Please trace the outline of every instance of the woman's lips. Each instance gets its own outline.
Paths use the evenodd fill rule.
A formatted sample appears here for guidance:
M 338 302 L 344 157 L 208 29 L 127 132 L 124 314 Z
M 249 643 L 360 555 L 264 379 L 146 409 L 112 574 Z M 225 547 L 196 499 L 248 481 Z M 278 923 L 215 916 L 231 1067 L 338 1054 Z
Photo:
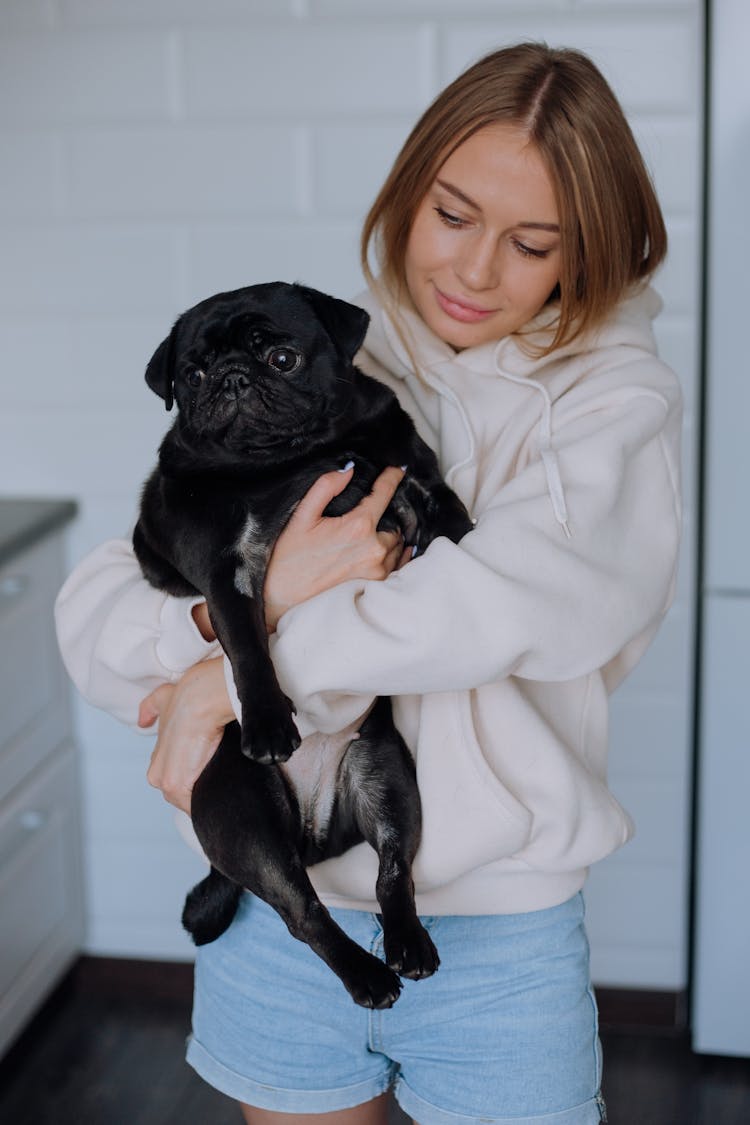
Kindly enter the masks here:
M 492 315 L 497 310 L 491 309 L 484 309 L 445 294 L 435 286 L 436 299 L 440 307 L 448 316 L 465 323 L 476 323 Z

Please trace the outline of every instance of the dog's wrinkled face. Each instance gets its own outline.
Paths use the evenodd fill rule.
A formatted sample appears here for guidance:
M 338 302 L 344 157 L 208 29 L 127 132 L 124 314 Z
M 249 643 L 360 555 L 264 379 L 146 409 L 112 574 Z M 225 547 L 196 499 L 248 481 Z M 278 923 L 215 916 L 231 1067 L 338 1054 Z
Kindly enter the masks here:
M 332 421 L 342 412 L 351 397 L 354 372 L 351 362 L 364 337 L 369 317 L 362 309 L 305 287 L 274 282 L 216 295 L 196 305 L 178 319 L 169 337 L 159 346 L 146 370 L 147 383 L 171 407 L 173 397 L 179 406 L 181 433 L 192 445 L 219 444 L 228 452 L 272 452 L 282 446 L 304 447 L 309 440 L 326 433 Z

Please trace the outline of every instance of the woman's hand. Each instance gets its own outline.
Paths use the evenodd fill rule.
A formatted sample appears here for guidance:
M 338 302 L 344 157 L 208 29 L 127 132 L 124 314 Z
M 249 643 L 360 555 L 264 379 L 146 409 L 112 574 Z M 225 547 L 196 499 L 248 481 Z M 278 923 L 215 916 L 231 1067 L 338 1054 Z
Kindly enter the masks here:
M 235 717 L 227 691 L 224 676 L 223 658 L 219 657 L 196 664 L 186 672 L 176 684 L 163 684 L 141 702 L 137 724 L 146 729 L 158 721 L 158 736 L 147 774 L 148 783 L 160 790 L 167 801 L 190 814 L 193 785 L 218 746 L 225 725 Z
M 403 562 L 403 542 L 399 533 L 377 530 L 377 525 L 404 475 L 402 468 L 390 467 L 383 471 L 376 480 L 371 493 L 349 512 L 341 516 L 327 517 L 323 513 L 329 502 L 344 489 L 351 479 L 353 471 L 327 473 L 318 479 L 299 504 L 277 542 L 271 556 L 264 586 L 265 615 L 268 631 L 273 632 L 282 614 L 288 609 L 327 589 L 351 578 L 383 579 Z

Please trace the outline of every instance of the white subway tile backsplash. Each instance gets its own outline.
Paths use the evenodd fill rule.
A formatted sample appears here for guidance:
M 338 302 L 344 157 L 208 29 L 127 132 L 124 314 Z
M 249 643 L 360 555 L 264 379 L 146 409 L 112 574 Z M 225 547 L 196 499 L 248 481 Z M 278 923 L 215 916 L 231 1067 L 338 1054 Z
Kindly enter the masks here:
M 437 18 L 465 21 L 475 16 L 499 15 L 501 20 L 506 13 L 568 10 L 576 0 L 461 0 L 459 5 L 456 0 L 376 0 L 320 0 L 309 0 L 313 17 L 318 15 L 368 19 L 376 10 L 378 15 L 396 15 L 405 20 L 419 18 Z
M 75 27 L 105 27 L 162 26 L 192 24 L 214 26 L 219 23 L 244 23 L 250 20 L 270 17 L 275 20 L 293 17 L 299 5 L 293 0 L 211 0 L 210 4 L 203 0 L 135 0 L 77 0 L 57 0 L 64 25 Z
M 400 148 L 414 123 L 412 118 L 404 118 L 397 124 L 369 123 L 365 130 L 361 124 L 341 124 L 316 127 L 313 134 L 314 171 L 313 176 L 314 203 L 316 212 L 329 215 L 363 218 L 381 187 Z
M 680 935 L 684 925 L 686 905 L 686 884 L 679 865 L 656 863 L 619 863 L 610 858 L 595 866 L 590 875 L 586 893 L 587 911 L 587 926 L 592 947 L 627 944 L 633 947 L 654 947 L 677 952 L 680 946 Z M 602 983 L 602 976 L 595 976 L 595 980 Z
M 33 132 L 0 132 L 0 222 L 21 218 L 25 219 L 39 215 L 60 216 L 62 204 L 62 182 L 61 141 L 54 131 L 45 130 Z
M 329 25 L 287 26 L 282 33 L 262 22 L 250 28 L 202 31 L 188 30 L 184 33 L 185 110 L 189 118 L 197 120 L 248 118 L 266 120 L 286 116 L 306 120 L 317 114 L 360 120 L 366 114 L 417 112 L 423 105 L 427 66 L 421 30 L 396 23 L 389 25 L 349 26 L 343 21 Z
M 72 406 L 65 410 L 58 408 L 48 412 L 39 408 L 0 415 L 0 490 L 6 495 L 103 497 L 114 494 L 137 497 L 147 474 L 155 464 L 157 448 L 170 419 L 155 396 L 153 409 L 129 413 L 115 409 L 88 412 L 85 405 Z
M 0 341 L 6 373 L 23 373 L 23 378 L 8 378 L 4 391 L 4 408 L 26 410 L 64 408 L 72 402 L 85 404 L 86 408 L 149 410 L 153 396 L 144 383 L 145 367 L 154 350 L 171 326 L 172 314 L 135 316 L 102 314 L 98 316 L 64 317 L 53 314 L 23 315 L 12 319 L 0 318 Z
M 688 769 L 692 717 L 685 706 L 682 695 L 671 697 L 663 694 L 639 693 L 628 680 L 612 696 L 610 707 L 611 727 L 610 731 L 609 776 L 619 785 L 621 779 L 637 780 L 644 787 L 655 781 L 668 781 L 684 777 Z
M 55 22 L 57 13 L 56 0 L 4 0 L 0 7 L 0 32 L 15 31 L 47 30 L 53 27 Z
M 611 775 L 615 792 L 636 817 L 639 833 L 632 845 L 593 871 L 587 892 L 594 977 L 604 983 L 668 989 L 685 985 L 686 816 L 691 713 L 694 565 L 692 552 L 698 365 L 702 6 L 693 0 L 395 0 L 132 0 L 8 0 L 0 9 L 0 341 L 7 372 L 0 424 L 0 486 L 5 494 L 77 496 L 81 510 L 67 540 L 71 564 L 105 537 L 130 533 L 141 485 L 171 418 L 142 381 L 146 362 L 178 313 L 212 291 L 271 279 L 298 280 L 352 299 L 362 287 L 358 261 L 359 224 L 413 122 L 437 89 L 475 58 L 501 44 L 532 37 L 582 47 L 599 62 L 626 104 L 667 213 L 672 243 L 669 262 L 655 283 L 666 303 L 655 329 L 663 356 L 680 374 L 685 394 L 686 537 L 676 605 L 650 652 L 612 699 Z M 193 949 L 178 923 L 184 892 L 206 869 L 174 833 L 171 812 L 142 776 L 151 742 L 80 702 L 76 703 L 88 801 L 89 952 L 189 959 Z M 129 820 L 141 824 L 146 840 L 129 836 Z
M 669 242 L 669 251 L 666 261 L 654 277 L 654 285 L 668 303 L 669 313 L 695 316 L 699 314 L 700 289 L 701 279 L 699 269 L 701 249 L 699 227 L 699 217 L 695 215 L 688 218 L 668 219 L 667 223 Z
M 105 313 L 148 314 L 161 309 L 168 314 L 174 307 L 179 288 L 178 274 L 179 252 L 176 236 L 172 231 L 146 223 L 132 226 L 100 226 L 89 223 L 58 225 L 39 224 L 2 230 L 2 268 L 0 272 L 0 307 L 5 315 L 14 314 Z
M 112 35 L 93 33 L 67 34 L 58 32 L 50 35 L 7 36 L 0 40 L 0 125 L 58 125 L 92 122 L 148 121 L 165 119 L 168 113 L 167 42 L 166 37 L 130 32 Z
M 79 130 L 67 140 L 69 208 L 71 216 L 93 218 L 137 218 L 232 217 L 238 215 L 293 215 L 299 211 L 299 183 L 303 174 L 295 127 L 250 125 L 204 127 L 166 124 L 159 127 Z
M 631 118 L 630 123 L 637 141 L 652 175 L 662 208 L 668 214 L 677 216 L 696 214 L 701 186 L 700 148 L 700 122 L 694 115 L 673 118 L 654 116 Z
M 661 358 L 674 370 L 680 381 L 686 418 L 692 418 L 697 408 L 697 399 L 699 388 L 699 327 L 698 318 L 674 313 L 669 305 L 654 323 L 654 329 Z M 657 281 L 656 288 L 661 291 Z
M 608 79 L 627 110 L 657 112 L 666 110 L 695 113 L 700 103 L 700 89 L 696 80 L 700 72 L 698 30 L 688 14 L 665 15 L 640 12 L 634 17 L 624 7 L 615 14 L 603 13 L 570 14 L 562 18 L 539 13 L 522 18 L 511 15 L 494 23 L 474 21 L 445 26 L 444 69 L 440 82 L 449 80 L 480 56 L 498 47 L 526 39 L 543 40 L 554 46 L 574 47 L 590 55 Z
M 196 227 L 191 233 L 189 255 L 188 301 L 192 302 L 222 289 L 275 280 L 303 283 L 346 299 L 352 297 L 364 287 L 358 265 L 358 244 L 359 228 L 356 222 L 327 223 L 316 221 L 298 225 L 272 223 L 265 226 Z

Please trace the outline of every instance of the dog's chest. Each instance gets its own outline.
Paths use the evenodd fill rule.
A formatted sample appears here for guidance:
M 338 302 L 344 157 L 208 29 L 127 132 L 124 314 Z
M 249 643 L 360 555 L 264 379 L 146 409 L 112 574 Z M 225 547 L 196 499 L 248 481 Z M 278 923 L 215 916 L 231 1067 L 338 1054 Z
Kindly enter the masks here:
M 238 560 L 234 578 L 235 587 L 242 594 L 251 597 L 256 596 L 265 573 L 270 555 L 271 545 L 262 525 L 255 515 L 248 513 L 234 547 L 235 554 Z
M 358 722 L 335 734 L 314 734 L 305 738 L 289 760 L 279 766 L 293 791 L 299 805 L 302 825 L 305 835 L 316 841 L 322 841 L 326 836 L 332 813 L 342 761 L 352 740 L 358 737 Z

